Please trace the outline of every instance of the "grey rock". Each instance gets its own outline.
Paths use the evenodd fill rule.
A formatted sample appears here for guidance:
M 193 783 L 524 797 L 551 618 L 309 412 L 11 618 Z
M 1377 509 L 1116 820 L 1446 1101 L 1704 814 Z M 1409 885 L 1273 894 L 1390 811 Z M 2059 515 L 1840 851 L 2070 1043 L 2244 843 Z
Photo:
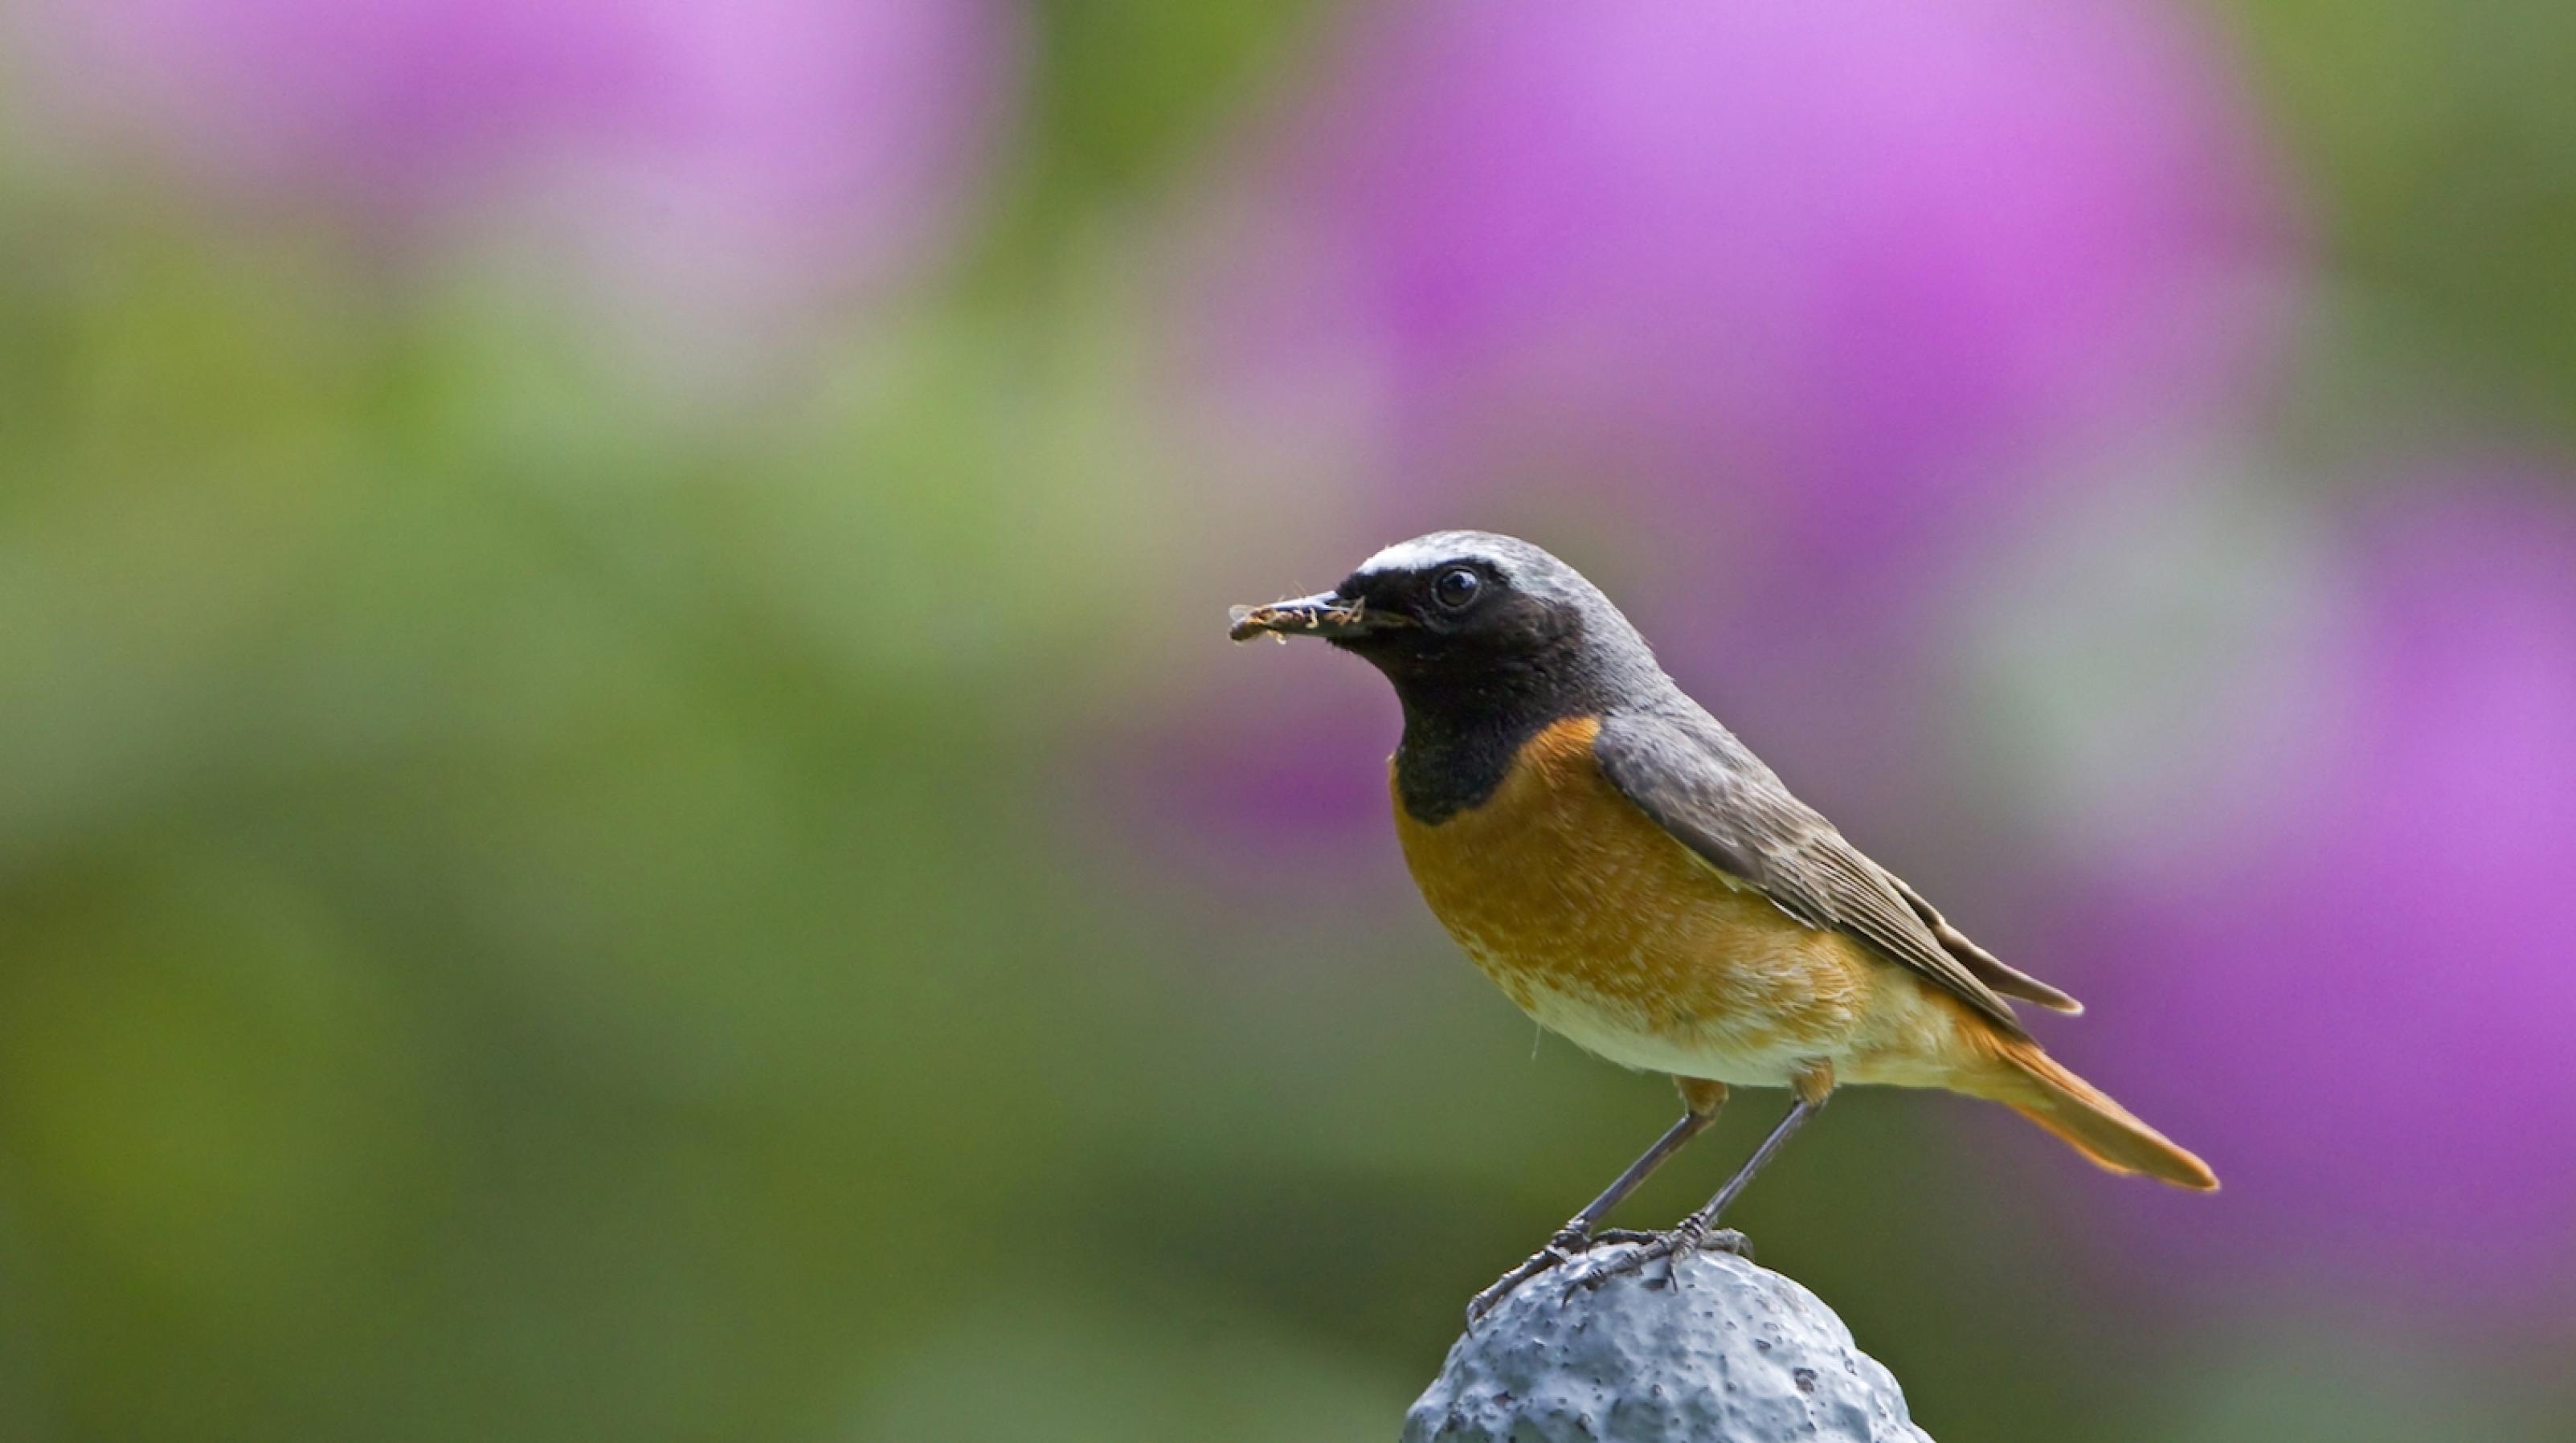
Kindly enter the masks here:
M 1439 1376 L 1407 1414 L 1403 1443 L 1913 1443 L 1931 1443 L 1911 1422 L 1900 1386 L 1886 1368 L 1858 1350 L 1846 1325 L 1799 1283 L 1733 1255 L 1702 1252 L 1683 1263 L 1677 1289 L 1665 1286 L 1660 1262 L 1585 1290 L 1559 1268 L 1526 1283 L 1453 1345 Z M 1596 1246 L 1586 1261 L 1612 1259 L 1632 1244 Z

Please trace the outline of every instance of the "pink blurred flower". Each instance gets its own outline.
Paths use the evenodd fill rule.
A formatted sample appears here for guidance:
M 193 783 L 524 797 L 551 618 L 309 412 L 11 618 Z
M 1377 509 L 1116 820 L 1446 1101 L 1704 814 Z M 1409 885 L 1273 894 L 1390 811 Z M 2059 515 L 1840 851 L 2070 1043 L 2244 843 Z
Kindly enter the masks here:
M 1255 658 L 1174 661 L 1203 671 L 1203 683 L 1149 711 L 1090 756 L 1081 813 L 1132 840 L 1141 853 L 1132 874 L 1169 880 L 1183 878 L 1234 916 L 1314 916 L 1318 896 L 1339 898 L 1335 909 L 1358 914 L 1406 899 L 1391 826 L 1386 762 L 1399 730 L 1396 706 L 1381 677 L 1347 656 L 1266 653 Z
M 2355 1278 L 2436 1280 L 2427 1291 L 2466 1297 L 2471 1282 L 2509 1290 L 2557 1287 L 2576 1266 L 2576 828 L 2576 510 L 2563 491 L 2420 491 L 2353 539 L 2332 611 L 2341 628 L 2314 659 L 2321 727 L 2250 818 L 2233 809 L 2235 835 L 2171 840 L 2225 859 L 2197 874 L 2161 867 L 2152 887 L 2115 861 L 2078 933 L 2105 963 L 2082 980 L 2111 1081 L 2140 1111 L 2209 1156 L 2228 1187 L 2219 1205 L 2189 1210 L 2190 1248 L 2232 1270 L 2334 1267 Z
M 1676 672 L 1823 804 L 1882 821 L 1926 802 L 1919 722 L 1937 689 L 1929 598 L 2053 488 L 2104 487 L 2153 472 L 2105 459 L 2227 423 L 2271 357 L 2291 239 L 2260 144 L 2218 55 L 2178 9 L 2149 0 L 1691 4 L 1654 0 L 1401 0 L 1355 9 L 1313 93 L 1285 113 L 1202 312 L 1241 431 L 1267 424 L 1323 450 L 1317 469 L 1365 471 L 1372 532 L 1384 540 L 1447 524 L 1525 528 L 1544 543 L 1637 560 L 1642 582 L 1604 575 Z
M 1630 520 L 1773 536 L 1871 580 L 1936 561 L 1985 499 L 2065 473 L 2032 462 L 2087 427 L 2191 415 L 2245 385 L 2271 318 L 2247 311 L 2282 231 L 2226 78 L 2179 15 L 2151 3 L 1866 0 L 1714 5 L 1628 0 L 1420 0 L 1359 11 L 1333 79 L 1292 121 L 1269 196 L 1282 238 L 1227 272 L 1256 369 L 1321 385 L 1374 375 L 1399 487 L 1444 479 L 1454 525 L 1458 493 L 1535 479 L 1594 488 L 1629 475 L 1655 484 Z
M 566 193 L 596 214 L 601 230 L 676 231 L 756 251 L 866 268 L 918 246 L 954 203 L 993 127 L 1013 59 L 1012 12 L 993 0 L 562 0 L 537 5 L 484 0 L 50 0 L 29 27 L 58 80 L 54 102 L 234 179 L 343 188 L 380 201 L 416 203 L 521 189 Z

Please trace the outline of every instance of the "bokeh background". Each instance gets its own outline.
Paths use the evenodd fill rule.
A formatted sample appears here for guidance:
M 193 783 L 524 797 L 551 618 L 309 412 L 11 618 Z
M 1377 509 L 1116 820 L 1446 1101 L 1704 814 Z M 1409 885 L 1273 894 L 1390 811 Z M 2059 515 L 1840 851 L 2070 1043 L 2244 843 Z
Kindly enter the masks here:
M 1318 649 L 1226 646 L 1222 607 L 1325 586 L 1378 544 L 1440 525 L 1514 530 L 1559 549 L 1631 606 L 1675 673 L 1852 834 L 1993 947 L 2093 1004 L 2042 1035 L 2225 1175 L 2214 1200 L 2103 1178 L 2015 1119 L 1946 1097 L 1847 1092 L 1741 1208 L 1763 1254 L 1835 1303 L 1945 1439 L 2548 1439 L 2576 1436 L 2576 193 L 2576 8 L 2514 0 L 1370 0 L 552 0 L 7 0 L 0 4 L 0 1434 L 12 1440 L 1299 1440 L 1389 1437 L 1476 1287 L 1521 1255 L 1669 1120 L 1670 1090 L 1539 1037 L 1442 939 L 1403 879 L 1384 809 L 1394 704 L 1366 668 Z M 1657 1224 L 1702 1198 L 1771 1113 L 1757 1096 L 1622 1218 Z

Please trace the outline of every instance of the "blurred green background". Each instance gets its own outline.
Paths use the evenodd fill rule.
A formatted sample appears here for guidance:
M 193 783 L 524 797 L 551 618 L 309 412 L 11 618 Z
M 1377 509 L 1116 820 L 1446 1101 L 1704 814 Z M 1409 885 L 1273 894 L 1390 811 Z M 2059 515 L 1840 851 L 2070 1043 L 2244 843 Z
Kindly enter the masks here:
M 1676 674 L 1856 838 L 1998 951 L 2094 1004 L 2042 1036 L 2218 1167 L 2214 1200 L 2100 1179 L 2038 1133 L 1952 1098 L 1847 1092 L 1733 1219 L 1844 1315 L 1939 1438 L 2558 1439 L 2576 1429 L 2576 425 L 2576 9 L 2420 0 L 1756 5 L 677 0 L 5 0 L 0 32 L 0 1437 L 66 1439 L 1297 1439 L 1390 1437 L 1477 1288 L 1526 1252 L 1669 1120 L 1670 1089 L 1533 1035 L 1412 898 L 1383 812 L 1394 703 L 1347 658 L 1222 643 L 1223 606 L 1326 586 L 1378 545 L 1440 525 L 1516 530 L 1568 555 L 1635 610 Z M 1757 1095 L 1622 1215 L 1650 1226 L 1694 1205 L 1771 1119 Z

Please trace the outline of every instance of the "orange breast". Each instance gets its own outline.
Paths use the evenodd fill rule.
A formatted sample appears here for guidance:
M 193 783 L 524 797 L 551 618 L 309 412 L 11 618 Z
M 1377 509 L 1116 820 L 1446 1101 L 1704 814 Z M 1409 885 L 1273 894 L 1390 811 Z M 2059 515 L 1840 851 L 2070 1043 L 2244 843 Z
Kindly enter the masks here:
M 1471 957 L 1526 1012 L 1579 1044 L 1628 1065 L 1739 1084 L 1782 1085 L 1809 1062 L 1844 1050 L 1881 980 L 1879 969 L 1849 938 L 1804 926 L 1706 865 L 1614 789 L 1592 757 L 1598 721 L 1586 718 L 1556 723 L 1526 745 L 1504 783 L 1484 805 L 1427 826 L 1396 807 L 1399 835 L 1412 875 L 1435 914 Z

